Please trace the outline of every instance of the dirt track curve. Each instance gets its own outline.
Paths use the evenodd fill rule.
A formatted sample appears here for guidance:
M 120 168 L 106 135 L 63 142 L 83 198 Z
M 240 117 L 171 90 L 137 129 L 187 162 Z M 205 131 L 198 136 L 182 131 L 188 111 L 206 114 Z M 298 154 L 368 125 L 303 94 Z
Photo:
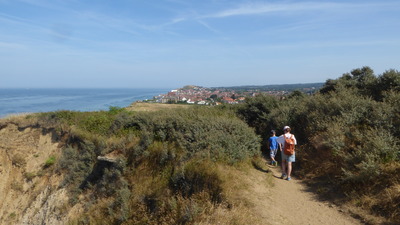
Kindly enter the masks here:
M 328 202 L 322 202 L 317 199 L 316 195 L 310 192 L 305 185 L 294 177 L 291 181 L 280 179 L 280 168 L 276 167 L 268 166 L 273 175 L 273 187 L 266 188 L 265 176 L 269 175 L 268 173 L 256 170 L 252 174 L 249 178 L 250 185 L 249 192 L 246 196 L 254 209 L 253 213 L 260 218 L 262 224 L 279 225 L 339 225 L 362 224 L 359 220 L 345 214 L 343 210 Z

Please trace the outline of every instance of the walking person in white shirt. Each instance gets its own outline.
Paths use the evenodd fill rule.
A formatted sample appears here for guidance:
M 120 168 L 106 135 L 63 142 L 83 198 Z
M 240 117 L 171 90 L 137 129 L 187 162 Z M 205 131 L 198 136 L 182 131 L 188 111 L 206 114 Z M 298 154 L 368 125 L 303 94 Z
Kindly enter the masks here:
M 281 179 L 285 179 L 289 181 L 291 180 L 292 164 L 292 162 L 295 162 L 295 150 L 294 148 L 297 143 L 296 139 L 294 135 L 290 133 L 291 129 L 288 125 L 283 128 L 284 134 L 279 137 L 278 137 L 277 141 L 279 144 L 281 152 L 282 160 L 282 174 Z

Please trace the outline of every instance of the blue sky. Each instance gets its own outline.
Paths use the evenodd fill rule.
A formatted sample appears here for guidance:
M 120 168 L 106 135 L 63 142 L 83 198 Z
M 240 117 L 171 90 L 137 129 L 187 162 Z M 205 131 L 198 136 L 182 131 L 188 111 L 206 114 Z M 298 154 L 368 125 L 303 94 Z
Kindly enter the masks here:
M 399 70 L 400 48 L 400 0 L 383 0 L 279 1 L 219 0 L 106 0 L 0 0 L 0 87 L 88 87 L 177 88 L 190 84 L 208 87 L 323 82 L 330 78 L 334 79 L 355 68 L 370 66 L 378 75 L 389 69 Z

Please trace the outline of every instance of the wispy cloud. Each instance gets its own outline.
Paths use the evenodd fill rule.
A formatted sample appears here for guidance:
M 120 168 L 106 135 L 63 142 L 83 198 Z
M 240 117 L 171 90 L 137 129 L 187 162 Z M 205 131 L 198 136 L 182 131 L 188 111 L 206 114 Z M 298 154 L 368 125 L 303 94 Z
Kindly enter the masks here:
M 71 23 L 75 23 L 74 26 L 82 26 L 89 25 L 89 27 L 94 25 L 96 26 L 105 28 L 120 32 L 124 32 L 133 35 L 140 35 L 140 32 L 137 30 L 142 30 L 150 31 L 155 29 L 154 27 L 136 23 L 131 19 L 126 18 L 122 18 L 116 15 L 106 14 L 95 11 L 87 10 L 75 10 L 71 5 L 78 5 L 82 3 L 72 0 L 67 2 L 62 0 L 46 1 L 48 0 L 17 0 L 23 3 L 51 10 L 56 11 L 62 12 L 58 19 L 63 20 L 68 19 Z
M 19 43 L 5 42 L 0 42 L 0 48 L 16 49 L 21 49 L 25 48 L 25 46 Z
M 125 18 L 121 18 L 114 16 L 110 16 L 105 14 L 97 13 L 99 12 L 86 11 L 82 12 L 75 11 L 74 14 L 75 14 L 82 20 L 80 21 L 85 21 L 85 23 L 90 24 L 103 27 L 121 32 L 124 32 L 133 35 L 140 35 L 140 31 L 139 33 L 138 30 L 150 30 L 153 28 L 139 24 L 138 24 L 129 19 Z
M 178 18 L 176 18 L 172 19 L 170 23 L 168 24 L 173 24 L 181 22 L 186 20 L 186 18 L 180 17 Z
M 400 46 L 400 39 L 384 39 L 380 40 L 360 40 L 356 41 L 348 40 L 343 40 L 337 41 L 339 40 L 331 41 L 333 40 L 311 41 L 304 41 L 293 43 L 274 44 L 256 45 L 251 47 L 247 46 L 247 48 L 251 49 L 255 52 L 259 51 L 276 50 L 286 51 L 290 50 L 290 51 L 298 49 L 305 49 L 309 50 L 314 49 L 318 49 L 341 48 L 349 48 L 353 49 L 355 47 L 381 47 L 385 46 L 394 47 Z
M 1 21 L 9 23 L 19 24 L 26 25 L 34 26 L 35 24 L 28 20 L 24 18 L 11 15 L 2 13 L 0 13 L 0 21 Z
M 201 20 L 197 20 L 198 23 L 205 27 L 209 30 L 217 34 L 221 34 L 221 33 L 220 31 L 215 29 L 205 22 Z
M 220 18 L 236 16 L 253 15 L 274 13 L 283 12 L 289 13 L 298 12 L 308 11 L 323 10 L 329 10 L 331 11 L 340 9 L 363 8 L 370 8 L 374 9 L 377 7 L 389 7 L 394 5 L 399 6 L 399 3 L 362 3 L 358 4 L 354 3 L 346 3 L 324 2 L 289 2 L 287 3 L 252 3 L 244 4 L 234 8 L 219 11 L 215 13 L 202 16 L 202 18 Z
M 64 10 L 65 3 L 67 3 L 66 1 L 60 0 L 54 0 L 50 1 L 46 0 L 12 0 L 15 1 L 19 2 L 33 6 L 55 10 Z M 71 0 L 67 2 L 70 3 L 75 0 Z
M 50 39 L 45 38 L 50 37 L 57 41 L 64 41 L 68 39 L 75 41 L 79 40 L 71 36 L 73 30 L 66 24 L 54 24 L 50 27 L 49 24 L 43 24 L 38 22 L 34 22 L 28 19 L 11 15 L 0 13 L 0 21 L 3 25 L 7 25 L 17 29 L 17 32 L 3 32 L 3 35 L 0 37 L 2 41 L 7 40 L 11 40 L 14 42 L 18 41 L 24 46 L 29 44 L 35 46 L 39 43 L 47 44 L 51 43 Z

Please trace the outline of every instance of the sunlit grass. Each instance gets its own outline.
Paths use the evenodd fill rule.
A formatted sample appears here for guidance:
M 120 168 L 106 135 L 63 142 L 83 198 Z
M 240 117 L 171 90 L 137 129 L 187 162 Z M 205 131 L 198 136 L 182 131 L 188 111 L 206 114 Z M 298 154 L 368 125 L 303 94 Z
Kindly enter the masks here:
M 183 104 L 171 104 L 153 103 L 136 102 L 125 108 L 129 111 L 144 112 L 151 112 L 168 109 L 184 109 L 189 108 L 194 106 L 195 105 Z

